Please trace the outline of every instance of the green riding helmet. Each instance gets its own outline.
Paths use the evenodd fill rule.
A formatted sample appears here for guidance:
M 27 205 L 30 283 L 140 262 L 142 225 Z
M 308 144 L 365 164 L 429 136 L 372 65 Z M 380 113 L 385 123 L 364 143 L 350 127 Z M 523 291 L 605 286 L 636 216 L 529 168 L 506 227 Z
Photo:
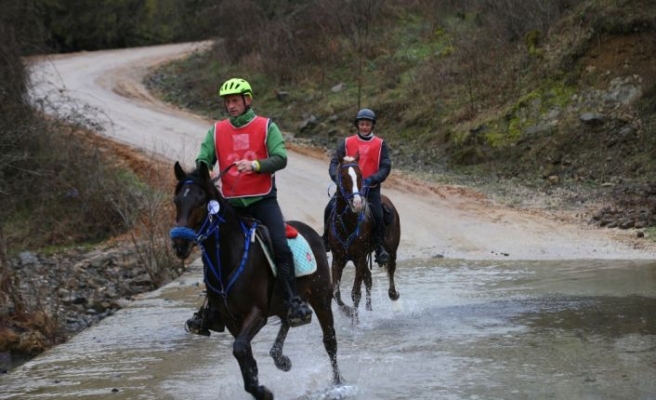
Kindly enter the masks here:
M 253 94 L 252 89 L 250 85 L 246 80 L 239 78 L 234 78 L 227 81 L 220 87 L 219 94 L 221 97 L 229 95 L 237 94 L 246 95 L 252 98 Z

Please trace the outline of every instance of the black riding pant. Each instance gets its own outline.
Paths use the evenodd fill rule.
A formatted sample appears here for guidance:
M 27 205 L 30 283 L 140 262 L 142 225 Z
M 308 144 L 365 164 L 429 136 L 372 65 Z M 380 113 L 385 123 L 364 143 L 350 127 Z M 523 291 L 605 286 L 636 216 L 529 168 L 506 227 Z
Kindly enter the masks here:
M 279 269 L 287 267 L 291 269 L 293 275 L 293 255 L 286 239 L 285 222 L 279 205 L 275 197 L 265 198 L 246 207 L 234 207 L 238 214 L 244 216 L 251 216 L 258 220 L 267 227 L 271 238 L 274 255 L 274 261 Z
M 325 208 L 324 213 L 324 232 L 327 232 L 328 227 L 329 223 L 328 223 L 330 216 L 331 212 L 332 213 L 335 206 L 335 202 L 336 200 L 335 196 L 332 196 L 329 201 Z
M 381 191 L 380 185 L 369 189 L 367 200 L 371 208 L 371 209 L 375 224 L 374 231 L 374 238 L 376 246 L 380 246 L 383 245 L 384 230 L 383 219 L 383 212 L 381 198 Z

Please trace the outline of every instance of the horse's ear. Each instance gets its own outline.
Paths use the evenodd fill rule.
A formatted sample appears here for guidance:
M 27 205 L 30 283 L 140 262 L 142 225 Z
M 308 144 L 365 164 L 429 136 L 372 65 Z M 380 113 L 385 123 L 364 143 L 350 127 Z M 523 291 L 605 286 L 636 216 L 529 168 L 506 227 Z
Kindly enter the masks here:
M 176 161 L 174 167 L 174 169 L 175 175 L 178 181 L 185 179 L 187 174 L 186 173 L 183 169 L 178 161 Z
M 359 162 L 360 154 L 359 150 L 357 153 L 356 151 L 356 154 L 354 158 L 354 160 L 356 163 Z
M 209 170 L 207 164 L 203 162 L 199 162 L 198 164 L 197 162 L 197 167 L 200 177 L 204 180 L 209 180 L 210 178 Z

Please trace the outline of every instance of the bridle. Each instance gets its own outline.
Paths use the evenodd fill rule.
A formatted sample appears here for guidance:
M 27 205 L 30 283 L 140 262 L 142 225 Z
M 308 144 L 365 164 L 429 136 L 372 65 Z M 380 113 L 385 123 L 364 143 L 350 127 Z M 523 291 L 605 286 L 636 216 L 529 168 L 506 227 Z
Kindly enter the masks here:
M 226 283 L 224 283 L 220 254 L 221 249 L 220 242 L 220 224 L 226 222 L 225 215 L 227 207 L 221 207 L 217 200 L 212 199 L 207 202 L 207 213 L 199 229 L 195 230 L 189 227 L 175 227 L 170 230 L 171 240 L 180 239 L 188 241 L 198 246 L 201 250 L 204 263 L 204 282 L 206 287 L 226 301 L 228 293 L 243 271 L 247 261 L 250 248 L 257 226 L 255 222 L 248 226 L 239 218 L 239 222 L 244 238 L 244 249 L 239 266 L 230 273 Z M 212 260 L 204 244 L 208 240 L 214 240 L 216 252 L 216 265 Z M 188 179 L 182 182 L 177 192 L 181 191 L 185 185 L 197 185 L 208 195 L 206 189 L 198 182 L 192 179 Z M 218 176 L 210 180 L 211 185 L 215 182 L 235 164 L 233 163 L 222 171 Z M 218 283 L 218 288 L 211 284 L 208 278 L 211 274 Z
M 354 196 L 359 196 L 364 199 L 366 205 L 366 198 L 368 194 L 368 189 L 362 188 L 356 192 L 351 192 L 349 193 L 345 190 L 341 171 L 348 168 L 355 167 L 360 167 L 357 163 L 352 162 L 340 166 L 340 172 L 338 175 L 338 187 L 340 191 L 342 198 L 348 203 L 350 208 L 352 212 L 356 212 L 354 208 L 353 202 Z
M 340 242 L 344 249 L 348 249 L 355 238 L 359 236 L 362 223 L 364 221 L 368 207 L 367 198 L 368 191 L 365 187 L 355 192 L 348 193 L 344 188 L 342 177 L 342 171 L 347 168 L 360 166 L 356 163 L 351 162 L 340 166 L 340 173 L 338 174 L 338 187 L 341 197 L 346 201 L 347 205 L 338 211 L 337 208 L 337 202 L 335 202 L 331 215 L 334 224 L 331 224 L 333 236 Z M 353 203 L 354 197 L 359 195 L 363 199 L 364 205 L 361 210 L 357 215 L 356 225 L 354 229 L 344 241 L 337 232 L 337 224 L 338 220 L 343 231 L 348 232 L 347 227 L 345 223 L 344 216 L 349 212 L 355 213 Z

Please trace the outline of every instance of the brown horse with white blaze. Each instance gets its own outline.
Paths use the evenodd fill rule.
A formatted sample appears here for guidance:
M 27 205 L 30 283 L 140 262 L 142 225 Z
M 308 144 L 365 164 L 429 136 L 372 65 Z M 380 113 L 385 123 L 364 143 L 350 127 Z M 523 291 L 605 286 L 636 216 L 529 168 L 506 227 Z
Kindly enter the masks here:
M 332 276 L 334 297 L 341 310 L 358 322 L 357 312 L 362 295 L 360 290 L 363 282 L 365 286 L 366 296 L 365 306 L 368 311 L 372 310 L 371 298 L 372 276 L 370 268 L 371 262 L 371 253 L 375 250 L 374 235 L 374 220 L 366 198 L 367 190 L 363 186 L 362 173 L 358 164 L 358 157 L 347 157 L 340 159 L 337 172 L 337 189 L 333 199 L 334 203 L 328 219 L 328 239 L 332 255 Z M 390 257 L 389 262 L 382 266 L 386 267 L 389 282 L 388 295 L 391 300 L 396 301 L 400 295 L 395 286 L 394 276 L 396 269 L 397 252 L 400 241 L 400 221 L 398 212 L 388 197 L 382 194 L 381 199 L 384 211 L 385 229 L 384 246 Z M 352 261 L 355 267 L 355 276 L 351 294 L 353 302 L 353 309 L 344 304 L 341 298 L 340 283 L 344 269 L 348 261 Z

